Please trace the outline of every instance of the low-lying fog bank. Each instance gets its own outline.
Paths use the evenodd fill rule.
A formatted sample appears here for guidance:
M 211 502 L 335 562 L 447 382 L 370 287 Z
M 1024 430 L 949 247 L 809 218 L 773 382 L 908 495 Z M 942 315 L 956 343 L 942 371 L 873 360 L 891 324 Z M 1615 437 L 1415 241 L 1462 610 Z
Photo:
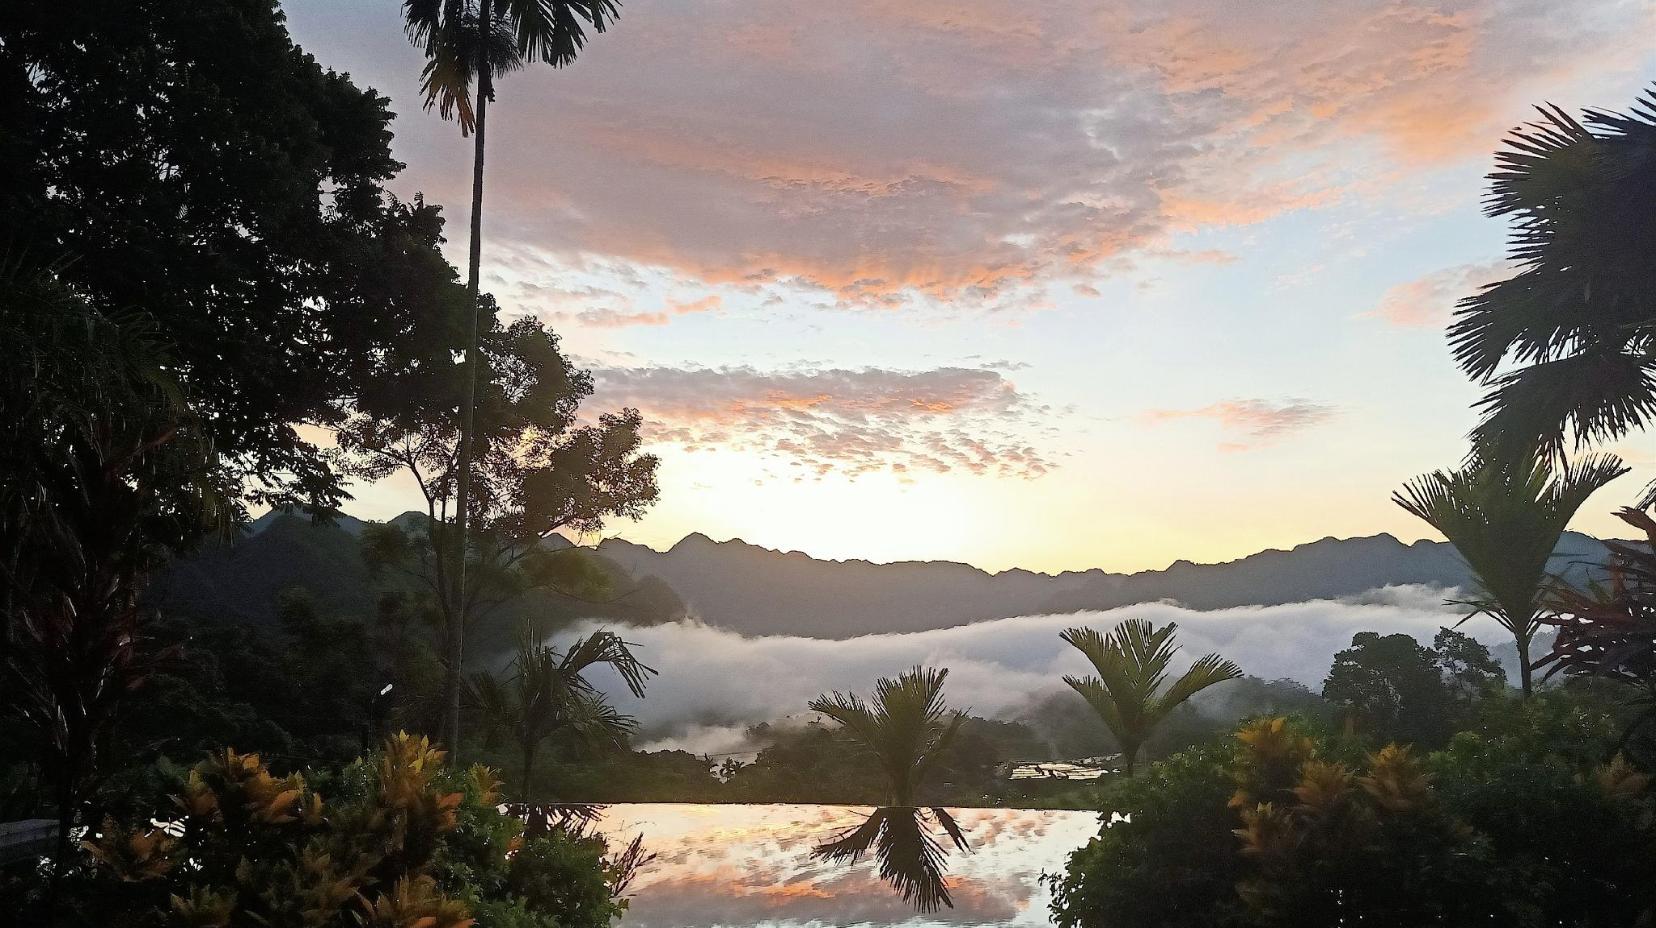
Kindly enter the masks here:
M 1204 653 L 1217 652 L 1237 662 L 1247 674 L 1267 679 L 1288 678 L 1318 691 L 1332 659 L 1358 631 L 1405 632 L 1428 644 L 1439 627 L 1457 622 L 1460 613 L 1443 605 L 1456 591 L 1422 586 L 1397 586 L 1345 599 L 1200 611 L 1168 603 L 1142 604 L 1108 611 L 1014 617 L 937 630 L 833 640 L 792 637 L 750 637 L 689 621 L 650 627 L 612 627 L 640 646 L 640 657 L 661 671 L 643 701 L 632 698 L 616 679 L 600 670 L 599 681 L 620 708 L 640 719 L 647 749 L 680 748 L 698 753 L 742 750 L 747 725 L 806 717 L 805 703 L 820 693 L 843 690 L 867 693 L 874 679 L 920 664 L 949 667 L 947 693 L 951 704 L 981 716 L 1011 718 L 1042 697 L 1063 689 L 1062 675 L 1089 673 L 1085 660 L 1058 638 L 1061 630 L 1081 624 L 1106 629 L 1131 616 L 1179 624 L 1179 668 Z M 1495 650 L 1511 641 L 1493 621 L 1479 617 L 1461 628 Z M 564 639 L 599 626 L 593 623 L 559 635 Z M 1222 688 L 1214 689 L 1208 699 L 1223 699 Z

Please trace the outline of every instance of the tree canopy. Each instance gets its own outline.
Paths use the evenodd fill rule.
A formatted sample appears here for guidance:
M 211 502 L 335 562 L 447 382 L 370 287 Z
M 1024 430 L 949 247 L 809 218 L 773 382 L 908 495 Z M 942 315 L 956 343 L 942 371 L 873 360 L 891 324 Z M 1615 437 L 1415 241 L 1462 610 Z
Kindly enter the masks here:
M 6 130 L 0 144 L 0 221 L 9 251 L 61 263 L 61 280 L 100 313 L 142 315 L 171 353 L 174 373 L 192 399 L 212 447 L 252 502 L 303 502 L 332 506 L 342 498 L 341 477 L 298 425 L 338 420 L 375 369 L 445 359 L 458 340 L 458 324 L 446 316 L 454 272 L 436 251 L 440 226 L 434 207 L 397 204 L 382 187 L 402 166 L 391 157 L 389 100 L 324 67 L 293 44 L 273 0 L 183 4 L 154 0 L 20 5 L 0 19 L 0 83 Z

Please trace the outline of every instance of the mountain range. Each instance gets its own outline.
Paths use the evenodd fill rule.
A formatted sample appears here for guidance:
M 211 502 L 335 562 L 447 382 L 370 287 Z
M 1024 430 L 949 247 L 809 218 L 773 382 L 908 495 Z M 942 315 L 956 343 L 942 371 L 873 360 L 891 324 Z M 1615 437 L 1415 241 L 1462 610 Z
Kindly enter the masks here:
M 618 539 L 606 539 L 588 551 L 610 576 L 616 595 L 602 604 L 538 592 L 506 606 L 492 624 L 508 625 L 532 615 L 552 626 L 585 617 L 643 625 L 689 617 L 748 635 L 792 635 L 836 639 L 874 633 L 919 631 L 1011 616 L 1109 609 L 1141 602 L 1174 601 L 1198 610 L 1355 596 L 1387 586 L 1405 584 L 1470 588 L 1474 580 L 1451 544 L 1426 540 L 1406 544 L 1387 534 L 1346 539 L 1326 538 L 1284 550 L 1267 550 L 1226 563 L 1198 564 L 1181 560 L 1164 569 L 1116 574 L 1099 569 L 1048 574 L 1019 569 L 990 573 L 966 564 L 942 561 L 880 563 L 818 559 L 799 552 L 782 552 L 734 540 L 717 542 L 697 532 L 664 551 Z M 303 588 L 331 612 L 369 615 L 388 582 L 369 573 L 356 541 L 366 523 L 343 515 L 324 525 L 292 513 L 271 513 L 254 522 L 234 541 L 211 544 L 174 564 L 155 584 L 151 597 L 163 607 L 260 623 L 273 620 L 277 596 L 288 589 Z M 1607 557 L 1604 545 L 1590 536 L 1568 532 L 1557 549 L 1553 569 L 1577 583 L 1596 573 Z M 420 518 L 407 513 L 393 523 Z
M 614 538 L 603 541 L 595 550 L 636 576 L 658 576 L 682 598 L 691 613 L 704 621 L 748 634 L 789 634 L 836 639 L 871 633 L 917 631 L 1010 616 L 1109 609 L 1141 602 L 1173 601 L 1198 610 L 1353 596 L 1391 585 L 1412 584 L 1470 589 L 1475 581 L 1452 545 L 1423 539 L 1408 545 L 1387 534 L 1346 539 L 1325 538 L 1286 550 L 1267 550 L 1227 563 L 1199 564 L 1181 560 L 1164 569 L 1115 574 L 1098 569 L 1052 575 L 1017 569 L 992 574 L 966 564 L 934 561 L 878 564 L 860 560 L 820 560 L 798 552 L 780 552 L 734 540 L 721 543 L 694 533 L 664 552 Z M 1585 580 L 1606 562 L 1607 548 L 1591 536 L 1567 532 L 1557 549 L 1552 570 L 1577 583 Z

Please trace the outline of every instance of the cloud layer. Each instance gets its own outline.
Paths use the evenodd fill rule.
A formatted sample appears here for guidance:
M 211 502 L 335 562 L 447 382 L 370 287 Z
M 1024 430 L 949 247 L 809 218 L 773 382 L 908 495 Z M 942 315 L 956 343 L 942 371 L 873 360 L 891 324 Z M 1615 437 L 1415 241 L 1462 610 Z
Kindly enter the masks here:
M 643 700 L 633 700 L 615 680 L 602 679 L 602 685 L 626 711 L 638 717 L 651 737 L 678 737 L 677 745 L 705 751 L 736 750 L 744 725 L 802 714 L 809 699 L 833 690 L 867 692 L 876 677 L 896 674 L 919 663 L 950 668 L 947 692 L 950 703 L 990 717 L 1014 714 L 1039 696 L 1062 691 L 1062 674 L 1088 672 L 1084 659 L 1058 639 L 1060 631 L 1079 624 L 1106 630 L 1129 616 L 1179 624 L 1180 660 L 1186 663 L 1207 652 L 1217 652 L 1237 662 L 1246 673 L 1268 679 L 1291 678 L 1318 689 L 1334 655 L 1359 631 L 1405 632 L 1429 644 L 1437 629 L 1458 619 L 1441 605 L 1447 593 L 1430 587 L 1392 587 L 1347 601 L 1321 600 L 1277 606 L 1198 611 L 1167 603 L 1144 604 L 1103 612 L 1016 617 L 927 632 L 869 636 L 839 641 L 790 637 L 748 637 L 711 627 L 686 623 L 622 630 L 626 638 L 641 645 L 644 659 L 662 671 Z M 1491 646 L 1508 640 L 1493 622 L 1475 619 L 1462 628 Z
M 787 460 L 805 477 L 833 471 L 854 476 L 876 470 L 987 473 L 1018 477 L 1039 477 L 1053 465 L 1021 435 L 1038 424 L 1045 411 L 1020 393 L 1006 376 L 997 370 L 951 367 L 916 372 L 873 368 L 763 371 L 748 367 L 706 368 L 643 367 L 595 369 L 595 408 L 636 407 L 644 413 L 652 442 L 675 444 L 692 451 L 708 446 L 755 451 Z
M 844 0 L 840 2 L 696 0 L 631 9 L 567 71 L 529 71 L 504 84 L 491 153 L 492 236 L 529 245 L 552 270 L 603 259 L 668 269 L 682 279 L 752 288 L 800 285 L 860 307 L 944 301 L 963 307 L 1026 304 L 1049 282 L 1091 280 L 1125 256 L 1166 247 L 1170 232 L 1245 223 L 1381 190 L 1401 173 L 1485 154 L 1514 115 L 1578 77 L 1626 68 L 1647 51 L 1653 10 L 1639 1 L 1586 0 L 1562 16 L 1549 0 L 1458 0 L 1429 4 L 1330 0 L 1310 15 L 1294 4 L 1228 4 L 1190 0 L 1058 0 L 1034 5 L 1006 0 Z

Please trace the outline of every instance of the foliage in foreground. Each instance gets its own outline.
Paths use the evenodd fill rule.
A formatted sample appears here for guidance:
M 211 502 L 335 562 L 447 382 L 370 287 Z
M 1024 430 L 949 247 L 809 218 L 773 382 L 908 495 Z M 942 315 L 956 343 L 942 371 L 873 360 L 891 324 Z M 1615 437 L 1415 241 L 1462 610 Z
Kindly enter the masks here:
M 526 838 L 522 822 L 496 809 L 498 781 L 487 768 L 453 771 L 425 738 L 400 734 L 388 739 L 379 755 L 309 781 L 299 772 L 277 778 L 259 756 L 223 750 L 192 768 L 174 800 L 173 825 L 162 828 L 146 816 L 133 826 L 107 821 L 85 848 L 95 863 L 75 881 L 76 917 L 85 924 L 224 926 L 282 925 L 465 928 L 469 925 L 556 928 L 607 926 L 626 906 L 616 897 L 627 876 L 623 866 L 609 861 L 604 839 L 565 826 Z
M 1071 855 L 1065 874 L 1054 877 L 1053 920 L 1064 928 L 1171 926 L 1194 928 L 1347 924 L 1402 926 L 1484 923 L 1526 926 L 1634 926 L 1656 915 L 1656 889 L 1647 878 L 1656 862 L 1656 813 L 1647 778 L 1618 755 L 1603 761 L 1618 728 L 1609 716 L 1570 692 L 1546 691 L 1527 701 L 1490 699 L 1481 720 L 1439 752 L 1424 756 L 1397 744 L 1367 754 L 1350 742 L 1311 733 L 1302 724 L 1276 717 L 1242 727 L 1235 745 L 1212 745 L 1165 760 L 1139 779 L 1119 781 L 1105 796 L 1104 810 L 1130 813 L 1130 821 L 1106 823 L 1087 845 Z

